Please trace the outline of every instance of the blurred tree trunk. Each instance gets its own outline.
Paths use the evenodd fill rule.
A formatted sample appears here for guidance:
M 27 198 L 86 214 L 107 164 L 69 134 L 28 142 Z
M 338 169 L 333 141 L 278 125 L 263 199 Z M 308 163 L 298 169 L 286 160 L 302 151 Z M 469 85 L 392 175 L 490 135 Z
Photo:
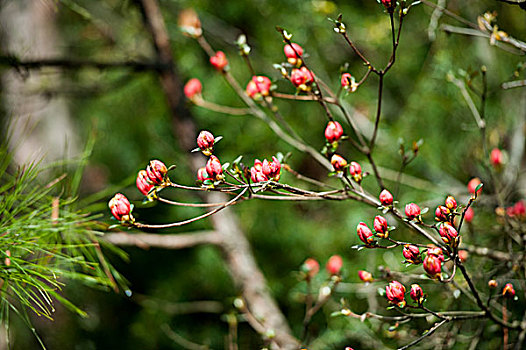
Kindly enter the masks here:
M 8 70 L 2 75 L 3 96 L 5 108 L 7 132 L 9 136 L 9 145 L 15 157 L 15 162 L 20 164 L 43 157 L 48 161 L 60 159 L 78 154 L 78 138 L 73 125 L 65 98 L 46 96 L 42 90 L 60 84 L 60 69 L 47 67 L 38 71 Z M 0 2 L 0 16 L 2 43 L 2 52 L 7 55 L 13 54 L 22 59 L 38 59 L 59 57 L 61 40 L 56 27 L 56 2 L 52 0 L 17 0 Z

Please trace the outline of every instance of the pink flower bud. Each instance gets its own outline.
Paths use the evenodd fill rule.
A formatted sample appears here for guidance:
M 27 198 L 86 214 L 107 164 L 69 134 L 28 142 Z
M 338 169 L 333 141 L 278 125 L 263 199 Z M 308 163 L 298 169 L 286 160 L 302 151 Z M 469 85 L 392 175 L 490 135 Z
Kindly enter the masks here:
M 470 222 L 472 222 L 474 216 L 474 212 L 472 208 L 473 207 L 469 207 L 466 211 L 464 215 L 464 220 L 469 223 Z
M 281 165 L 277 158 L 273 156 L 272 158 L 272 162 L 269 162 L 265 159 L 263 162 L 262 167 L 262 171 L 265 176 L 276 181 L 279 181 L 280 177 L 280 175 Z
M 356 84 L 355 80 L 350 73 L 343 73 L 341 77 L 341 84 L 342 88 L 351 92 L 355 92 L 358 86 L 358 84 Z
M 302 269 L 307 275 L 307 279 L 312 279 L 318 273 L 320 268 L 319 264 L 316 260 L 312 258 L 307 258 L 309 259 L 306 259 L 302 267 Z
M 419 206 L 417 204 L 413 203 L 410 203 L 405 206 L 405 214 L 409 220 L 412 220 L 420 216 L 421 212 L 421 210 Z
M 438 206 L 435 211 L 435 220 L 443 222 L 448 221 L 448 215 L 450 214 L 450 210 L 446 207 L 441 205 L 442 206 Z
M 488 281 L 488 287 L 493 289 L 498 287 L 498 282 L 496 280 L 492 279 L 493 280 Z
M 361 241 L 367 245 L 371 245 L 374 241 L 373 233 L 372 232 L 364 222 L 360 222 L 357 226 L 357 233 Z
M 389 206 L 393 204 L 393 197 L 391 193 L 387 190 L 385 189 L 383 190 L 382 190 L 379 196 L 379 199 L 382 205 L 385 206 Z
M 402 252 L 404 257 L 407 260 L 404 262 L 414 264 L 418 264 L 422 263 L 422 259 L 421 257 L 419 248 L 415 245 L 409 244 L 405 244 Z
M 197 179 L 198 181 L 203 182 L 207 180 L 212 180 L 209 176 L 207 172 L 205 167 L 202 167 L 198 169 L 197 174 Z
M 434 246 L 433 246 L 429 248 L 428 247 L 427 254 L 430 255 L 434 255 L 438 258 L 443 262 L 444 261 L 444 257 L 442 249 Z
M 502 293 L 503 296 L 510 299 L 514 297 L 515 295 L 515 291 L 513 286 L 511 283 L 507 283 L 504 287 Z
M 332 275 L 338 275 L 343 265 L 343 261 L 340 255 L 334 255 L 329 258 L 329 259 L 326 265 L 326 269 L 329 274 Z
M 526 212 L 526 207 L 524 201 L 521 200 L 521 201 L 516 202 L 511 208 L 509 217 L 510 216 L 515 217 L 522 218 L 525 216 Z
M 439 233 L 444 243 L 452 247 L 457 247 L 459 242 L 458 235 L 458 231 L 449 222 L 445 222 L 447 223 L 442 224 L 439 230 Z
M 191 100 L 195 95 L 201 94 L 202 90 L 202 85 L 199 79 L 195 78 L 192 78 L 185 84 L 184 89 L 184 93 L 187 98 Z
M 252 98 L 255 99 L 261 98 L 263 96 L 268 96 L 270 93 L 271 82 L 269 78 L 265 76 L 253 76 L 247 85 L 246 90 L 247 95 Z
M 468 251 L 464 250 L 459 250 L 458 252 L 458 256 L 461 262 L 464 263 L 467 259 L 469 256 L 469 255 Z
M 291 45 L 288 44 L 284 46 L 284 52 L 288 62 L 292 65 L 299 65 L 301 61 L 300 56 L 302 56 L 304 51 L 303 52 L 303 48 L 299 45 L 295 43 L 291 43 Z
M 426 257 L 423 262 L 423 266 L 425 271 L 429 274 L 431 278 L 436 278 L 440 275 L 443 258 L 441 260 L 439 256 L 433 254 L 429 254 L 429 251 Z
M 500 167 L 503 163 L 503 155 L 500 149 L 496 148 L 493 148 L 490 154 L 490 161 L 492 165 L 496 168 Z
M 131 205 L 128 199 L 121 193 L 117 193 L 109 202 L 108 205 L 112 214 L 117 220 L 122 221 L 128 221 L 131 217 Z
M 217 180 L 218 181 L 223 179 L 223 171 L 222 166 L 219 160 L 215 155 L 211 155 L 207 163 L 205 168 L 207 173 L 213 180 Z
M 197 144 L 205 156 L 208 156 L 212 154 L 214 145 L 215 139 L 212 133 L 208 131 L 204 130 L 199 133 L 199 134 L 197 138 Z
M 335 142 L 340 140 L 340 139 L 343 135 L 343 129 L 340 123 L 336 121 L 329 121 L 325 130 L 325 137 L 328 142 L 331 143 Z
M 260 160 L 256 159 L 254 162 L 254 166 L 250 169 L 251 175 L 251 180 L 255 183 L 269 180 L 267 176 L 263 173 L 263 164 Z
M 421 305 L 423 303 L 424 299 L 424 294 L 422 288 L 417 284 L 412 284 L 411 286 L 410 295 L 411 299 L 417 303 L 419 305 Z
M 331 158 L 331 163 L 335 171 L 340 172 L 345 170 L 345 168 L 348 164 L 346 160 L 344 158 L 337 154 L 334 154 Z
M 467 186 L 469 193 L 470 193 L 474 194 L 477 186 L 480 184 L 481 184 L 481 180 L 477 177 L 473 178 L 469 181 Z M 478 190 L 477 194 L 480 194 L 481 190 L 482 192 L 482 187 Z
M 376 216 L 374 220 L 374 222 L 373 226 L 377 236 L 381 238 L 387 238 L 389 234 L 387 222 L 385 218 L 381 216 Z
M 359 163 L 353 161 L 350 163 L 349 170 L 350 174 L 357 183 L 360 183 L 362 179 L 362 169 Z
M 405 307 L 405 294 L 406 290 L 405 288 L 400 282 L 396 281 L 391 281 L 387 287 L 386 285 L 386 296 L 389 302 L 394 303 L 392 304 L 397 304 L 401 307 Z
M 228 61 L 225 54 L 221 51 L 217 51 L 215 55 L 215 56 L 210 57 L 210 62 L 214 68 L 218 70 L 218 71 L 222 71 L 228 64 Z
M 158 185 L 163 183 L 168 170 L 165 164 L 162 162 L 158 160 L 151 160 L 149 164 L 146 169 L 146 170 L 148 177 L 153 184 Z
M 367 271 L 361 270 L 358 271 L 358 275 L 360 279 L 360 280 L 366 283 L 370 283 L 373 282 L 373 278 L 372 274 Z
M 313 76 L 311 71 L 310 71 L 305 67 L 301 67 L 300 69 L 296 68 L 292 70 L 291 75 L 291 82 L 299 89 L 303 91 L 307 91 L 310 90 L 310 85 L 313 81 Z
M 445 201 L 445 205 L 448 209 L 453 210 L 457 208 L 457 203 L 454 197 L 450 195 L 450 196 L 447 197 Z
M 149 179 L 147 172 L 144 170 L 140 170 L 138 173 L 136 180 L 136 185 L 139 190 L 142 194 L 146 196 L 154 186 L 154 185 Z

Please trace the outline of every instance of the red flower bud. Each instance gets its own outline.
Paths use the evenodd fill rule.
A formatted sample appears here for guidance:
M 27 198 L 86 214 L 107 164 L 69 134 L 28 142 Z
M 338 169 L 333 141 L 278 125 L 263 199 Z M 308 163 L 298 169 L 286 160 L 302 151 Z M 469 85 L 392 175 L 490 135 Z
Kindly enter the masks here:
M 222 166 L 219 160 L 215 155 L 211 155 L 207 163 L 205 168 L 207 173 L 213 180 L 217 180 L 218 181 L 223 179 L 223 171 Z
M 464 220 L 469 223 L 470 222 L 472 222 L 474 216 L 474 212 L 472 208 L 470 206 L 465 212 L 464 216 Z
M 300 56 L 302 56 L 304 51 L 303 52 L 303 48 L 299 45 L 295 43 L 291 43 L 290 45 L 288 44 L 284 46 L 284 52 L 288 62 L 292 65 L 299 65 L 301 61 Z
M 391 193 L 387 190 L 385 189 L 383 190 L 382 190 L 379 196 L 379 199 L 382 205 L 385 206 L 389 206 L 393 204 L 393 197 Z
M 276 181 L 279 181 L 280 177 L 281 164 L 280 163 L 277 158 L 273 156 L 272 158 L 272 162 L 268 162 L 266 159 L 263 161 L 261 170 L 265 176 Z
M 376 216 L 374 220 L 374 222 L 373 226 L 377 236 L 381 238 L 387 238 L 389 234 L 387 222 L 385 218 L 381 216 Z
M 199 133 L 199 134 L 197 138 L 197 144 L 205 156 L 208 156 L 212 154 L 214 145 L 215 139 L 212 133 L 208 131 L 204 130 Z
M 146 196 L 154 186 L 154 185 L 149 179 L 147 172 L 144 170 L 140 170 L 138 173 L 136 180 L 136 185 L 139 190 L 142 194 Z
M 450 195 L 450 196 L 447 197 L 445 201 L 445 205 L 448 209 L 453 210 L 457 208 L 457 203 L 454 197 Z
M 446 207 L 441 205 L 442 206 L 438 206 L 435 211 L 435 220 L 443 222 L 448 221 L 448 215 L 450 214 L 450 210 Z
M 404 257 L 407 260 L 404 262 L 414 264 L 418 264 L 422 263 L 422 259 L 421 257 L 419 248 L 415 245 L 409 244 L 405 244 L 402 252 Z
M 405 214 L 409 220 L 412 220 L 416 218 L 421 215 L 421 210 L 419 206 L 417 204 L 413 203 L 410 203 L 405 206 Z
M 326 269 L 329 274 L 332 275 L 338 275 L 343 265 L 343 261 L 340 255 L 334 255 L 329 258 L 329 259 L 326 265 Z
M 406 291 L 405 287 L 399 282 L 397 281 L 391 281 L 387 287 L 386 285 L 386 296 L 389 302 L 394 303 L 392 304 L 397 304 L 401 307 L 405 307 L 405 295 L 404 295 Z
M 307 275 L 307 279 L 311 279 L 319 272 L 319 268 L 320 268 L 319 264 L 316 260 L 312 258 L 307 258 L 309 259 L 306 259 L 302 267 L 302 269 Z
M 354 77 L 349 73 L 343 73 L 341 77 L 341 84 L 342 88 L 351 92 L 355 92 L 358 86 L 355 81 Z
M 118 193 L 110 200 L 108 205 L 112 214 L 117 220 L 122 221 L 126 221 L 131 219 L 131 205 L 128 199 L 121 193 Z
M 267 176 L 263 173 L 263 164 L 260 160 L 256 159 L 254 162 L 254 166 L 250 169 L 251 175 L 251 180 L 256 183 L 258 182 L 267 181 L 269 180 Z M 268 160 L 267 163 L 268 165 Z
M 488 281 L 488 287 L 493 289 L 498 287 L 498 282 L 496 280 L 492 279 L 493 280 Z
M 360 183 L 362 179 L 362 169 L 359 163 L 353 161 L 350 163 L 349 170 L 350 174 L 357 183 Z
M 439 233 L 441 237 L 445 244 L 446 244 L 453 247 L 457 247 L 459 242 L 458 237 L 458 231 L 449 222 L 445 222 L 447 223 L 442 224 L 439 230 Z
M 335 171 L 340 172 L 345 170 L 345 168 L 348 164 L 346 160 L 344 158 L 337 154 L 334 154 L 331 158 L 331 163 L 333 166 Z
M 440 275 L 441 271 L 441 267 L 443 259 L 443 255 L 442 260 L 439 256 L 432 254 L 428 253 L 426 257 L 423 262 L 423 266 L 425 271 L 432 277 L 430 278 L 436 278 Z
M 209 176 L 207 172 L 205 167 L 201 167 L 203 168 L 199 168 L 197 172 L 197 180 L 201 182 L 203 182 L 207 180 L 212 180 Z
M 253 76 L 247 85 L 246 90 L 247 95 L 253 99 L 257 99 L 263 96 L 268 96 L 270 93 L 271 82 L 269 78 L 265 76 Z
M 215 55 L 215 56 L 210 57 L 210 62 L 214 68 L 218 70 L 218 71 L 222 71 L 228 64 L 228 61 L 225 54 L 221 51 L 217 51 Z
M 514 297 L 515 295 L 515 291 L 513 286 L 511 283 L 507 283 L 504 287 L 502 293 L 503 296 L 510 299 Z
M 503 155 L 500 149 L 496 148 L 493 148 L 490 154 L 490 161 L 492 165 L 496 168 L 500 167 L 503 163 Z
M 158 160 L 151 160 L 149 164 L 146 169 L 147 174 L 150 181 L 156 185 L 162 184 L 164 181 L 168 170 L 165 164 L 162 162 Z
M 424 299 L 424 294 L 422 288 L 417 284 L 412 284 L 411 286 L 410 295 L 411 299 L 417 303 L 419 305 L 421 305 L 423 303 Z
M 296 68 L 292 70 L 291 75 L 291 82 L 299 89 L 303 91 L 307 91 L 310 90 L 310 85 L 313 81 L 313 76 L 311 71 L 309 71 L 306 67 L 302 67 L 299 69 Z
M 507 208 L 507 215 L 511 217 L 516 217 L 520 218 L 524 217 L 526 213 L 526 209 L 524 201 L 520 201 L 516 202 L 512 207 Z
M 191 99 L 196 95 L 201 94 L 202 89 L 202 85 L 199 79 L 195 78 L 191 78 L 185 85 L 184 88 L 184 92 L 185 96 L 189 99 Z
M 325 137 L 329 143 L 332 143 L 340 140 L 340 139 L 343 135 L 343 129 L 340 123 L 336 121 L 329 121 L 325 130 Z
M 373 233 L 372 232 L 364 222 L 360 222 L 357 226 L 357 233 L 361 241 L 365 243 L 367 245 L 371 245 L 374 241 Z
M 366 282 L 364 283 L 369 283 L 373 281 L 373 279 L 372 274 L 366 271 L 360 270 L 358 271 L 358 275 L 361 281 Z
M 477 177 L 473 178 L 469 181 L 467 186 L 469 193 L 470 193 L 474 194 L 477 186 L 480 184 L 481 184 L 481 180 Z M 481 190 L 482 192 L 482 187 L 478 190 L 477 194 L 480 194 Z
M 464 250 L 459 250 L 458 252 L 458 256 L 461 262 L 464 263 L 467 259 L 469 255 L 468 251 Z
M 434 246 L 428 248 L 427 252 L 428 256 L 429 254 L 434 255 L 439 258 L 443 263 L 444 259 L 444 258 L 442 249 Z

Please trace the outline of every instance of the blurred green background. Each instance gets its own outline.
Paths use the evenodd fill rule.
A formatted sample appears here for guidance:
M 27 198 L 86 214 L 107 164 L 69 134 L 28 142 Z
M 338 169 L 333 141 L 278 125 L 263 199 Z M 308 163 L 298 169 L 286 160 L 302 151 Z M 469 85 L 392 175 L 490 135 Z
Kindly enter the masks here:
M 489 45 L 488 39 L 446 34 L 436 28 L 436 40 L 429 41 L 428 30 L 432 9 L 421 4 L 412 8 L 405 20 L 396 64 L 386 77 L 382 121 L 375 157 L 390 189 L 396 189 L 395 176 L 400 164 L 399 137 L 408 148 L 414 140 L 424 139 L 418 158 L 408 167 L 397 197 L 401 204 L 413 201 L 432 208 L 452 192 L 460 202 L 468 198 L 463 186 L 473 175 L 489 181 L 481 163 L 483 156 L 480 133 L 457 87 L 447 81 L 447 72 L 476 71 L 486 65 L 489 90 L 487 115 L 489 147 L 507 148 L 518 118 L 524 118 L 524 93 L 521 89 L 501 90 L 500 83 L 510 80 L 524 58 Z M 232 300 L 240 293 L 234 288 L 218 250 L 211 246 L 171 251 L 152 249 L 126 248 L 128 263 L 108 253 L 119 271 L 129 280 L 132 297 L 69 283 L 64 292 L 90 315 L 84 320 L 58 307 L 54 322 L 32 318 L 48 349 L 180 349 L 161 329 L 167 324 L 181 336 L 214 349 L 223 348 L 228 328 L 224 315 L 233 311 Z M 252 48 L 251 59 L 256 71 L 276 81 L 279 91 L 294 93 L 294 89 L 271 66 L 284 60 L 282 39 L 274 26 L 279 25 L 294 35 L 292 40 L 302 45 L 308 55 L 309 66 L 336 91 L 342 66 L 348 62 L 350 72 L 360 78 L 366 68 L 334 30 L 330 19 L 342 14 L 350 36 L 374 65 L 384 66 L 391 52 L 389 17 L 377 1 L 316 1 L 312 0 L 196 1 L 160 0 L 169 33 L 176 66 L 183 82 L 195 76 L 202 81 L 204 99 L 228 106 L 243 106 L 241 101 L 208 62 L 208 58 L 193 39 L 183 36 L 177 25 L 177 16 L 183 8 L 194 8 L 200 16 L 205 35 L 215 49 L 225 51 L 233 74 L 244 86 L 251 76 L 233 44 L 239 34 L 245 34 Z M 309 202 L 301 203 L 252 201 L 234 207 L 272 292 L 298 337 L 304 310 L 300 295 L 305 287 L 298 279 L 298 269 L 307 256 L 324 263 L 333 253 L 344 257 L 344 283 L 334 300 L 313 319 L 314 349 L 343 349 L 346 345 L 359 349 L 395 348 L 397 344 L 404 344 L 430 326 L 423 320 L 389 331 L 389 324 L 330 318 L 340 296 L 347 298 L 355 313 L 371 309 L 385 314 L 386 301 L 375 292 L 386 283 L 365 287 L 358 282 L 357 271 L 363 269 L 375 272 L 378 264 L 406 272 L 400 251 L 356 251 L 349 248 L 359 242 L 354 229 L 359 221 L 371 223 L 377 211 L 356 203 Z M 106 201 L 119 190 L 138 203 L 143 199 L 134 186 L 135 174 L 154 158 L 179 167 L 170 176 L 175 183 L 194 184 L 195 175 L 184 166 L 187 149 L 179 149 L 171 129 L 170 115 L 156 72 L 134 72 L 124 69 L 99 70 L 89 68 L 62 72 L 58 91 L 42 88 L 41 93 L 51 99 L 65 96 L 80 144 L 94 137 L 94 146 L 83 181 L 81 201 L 90 211 L 101 212 L 109 222 Z M 128 0 L 54 0 L 61 49 L 65 57 L 110 61 L 139 60 L 154 57 L 151 40 L 135 3 Z M 222 161 L 231 161 L 241 154 L 249 165 L 254 158 L 268 158 L 278 152 L 291 153 L 290 166 L 306 175 L 336 184 L 314 161 L 277 138 L 264 123 L 254 118 L 223 115 L 188 105 L 199 127 L 224 137 L 215 150 Z M 323 148 L 326 117 L 318 103 L 275 100 L 286 120 L 316 149 Z M 487 11 L 497 11 L 501 29 L 525 41 L 526 11 L 495 1 L 447 1 L 448 9 L 472 21 Z M 377 78 L 373 76 L 345 101 L 366 117 L 358 122 L 370 131 L 376 106 Z M 174 208 L 159 204 L 152 207 L 135 209 L 140 220 L 155 223 L 175 221 L 199 214 L 201 210 Z M 433 309 L 470 308 L 462 298 L 454 300 L 448 287 L 428 281 L 422 284 Z M 476 236 L 465 236 L 469 243 L 500 245 L 495 243 L 491 203 L 475 218 Z M 14 320 L 13 349 L 39 349 L 30 332 Z M 262 344 L 258 336 L 246 323 L 240 323 L 239 349 L 256 349 Z M 181 303 L 206 300 L 217 302 L 215 312 L 179 314 Z M 484 286 L 486 274 L 506 266 L 494 266 L 474 257 L 466 263 Z M 454 349 L 464 349 L 483 322 L 463 325 Z M 369 169 L 364 158 L 346 143 L 338 152 Z M 497 329 L 488 324 L 484 348 L 496 348 L 500 342 Z M 166 232 L 191 232 L 211 227 L 206 220 Z M 180 201 L 197 201 L 192 193 L 171 191 L 169 196 Z M 379 192 L 373 177 L 365 179 L 364 186 L 374 194 Z M 285 173 L 281 182 L 309 187 Z M 413 234 L 400 227 L 396 238 L 413 239 Z M 444 16 L 439 23 L 462 24 Z M 519 318 L 525 305 L 521 303 L 515 315 Z M 515 191 L 509 203 L 522 196 Z M 3 117 L 12 117 L 7 109 Z

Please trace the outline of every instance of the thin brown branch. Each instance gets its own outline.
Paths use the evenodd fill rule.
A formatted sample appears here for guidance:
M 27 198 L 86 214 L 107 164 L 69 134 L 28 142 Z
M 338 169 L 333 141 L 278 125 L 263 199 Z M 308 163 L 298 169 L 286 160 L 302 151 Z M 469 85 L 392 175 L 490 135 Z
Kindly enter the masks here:
M 196 246 L 209 244 L 214 245 L 220 245 L 222 242 L 222 237 L 216 231 L 199 231 L 201 232 L 186 234 L 162 234 L 140 233 L 130 233 L 124 232 L 108 233 L 103 236 L 104 240 L 118 246 L 135 246 L 144 249 L 156 248 L 167 249 L 182 249 Z

